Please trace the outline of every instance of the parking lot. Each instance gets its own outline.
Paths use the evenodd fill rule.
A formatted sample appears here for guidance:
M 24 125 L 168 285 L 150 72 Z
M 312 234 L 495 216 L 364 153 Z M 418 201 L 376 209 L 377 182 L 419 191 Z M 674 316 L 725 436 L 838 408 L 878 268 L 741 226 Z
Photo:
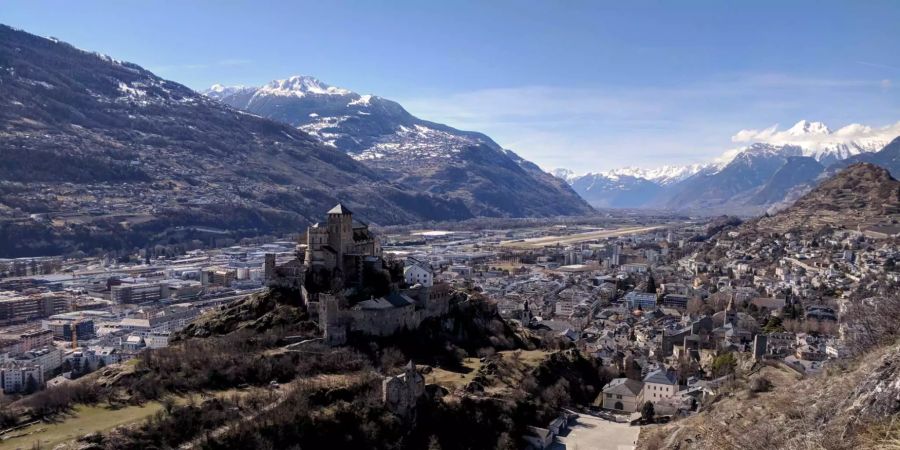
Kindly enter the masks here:
M 550 448 L 556 450 L 630 450 L 634 449 L 641 427 L 630 426 L 626 423 L 615 423 L 593 416 L 585 414 L 579 414 L 567 433 L 556 438 L 556 442 Z

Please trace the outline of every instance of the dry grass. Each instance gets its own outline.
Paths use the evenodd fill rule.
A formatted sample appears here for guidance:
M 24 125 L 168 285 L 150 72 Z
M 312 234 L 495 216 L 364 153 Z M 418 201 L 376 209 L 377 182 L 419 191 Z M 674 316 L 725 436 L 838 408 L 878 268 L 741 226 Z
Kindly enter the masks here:
M 498 352 L 500 358 L 496 365 L 505 371 L 501 374 L 489 377 L 491 383 L 487 388 L 488 393 L 499 393 L 509 388 L 517 387 L 527 372 L 542 362 L 550 354 L 543 350 L 516 350 Z M 463 365 L 470 371 L 466 372 L 457 372 L 435 367 L 426 377 L 426 382 L 443 386 L 449 389 L 463 388 L 477 376 L 481 371 L 483 364 L 480 358 L 465 358 Z
M 742 380 L 733 391 L 725 394 L 699 414 L 664 426 L 642 431 L 638 448 L 723 449 L 817 449 L 840 450 L 858 448 L 900 448 L 888 446 L 892 439 L 900 436 L 895 430 L 890 433 L 882 433 L 880 440 L 870 437 L 870 441 L 882 446 L 861 446 L 853 423 L 855 419 L 846 413 L 846 402 L 852 391 L 869 372 L 868 364 L 848 372 L 837 371 L 816 378 L 799 379 L 795 373 L 778 367 L 765 367 L 750 377 L 766 377 L 774 385 L 769 392 L 751 393 L 747 388 L 748 380 Z
M 119 408 L 111 408 L 104 406 L 91 406 L 79 405 L 75 407 L 72 413 L 59 422 L 55 423 L 39 423 L 11 433 L 0 442 L 0 450 L 28 449 L 37 447 L 42 448 L 53 448 L 57 445 L 80 437 L 90 433 L 108 431 L 118 426 L 137 422 L 149 417 L 162 409 L 161 403 L 152 402 L 141 406 L 131 406 Z

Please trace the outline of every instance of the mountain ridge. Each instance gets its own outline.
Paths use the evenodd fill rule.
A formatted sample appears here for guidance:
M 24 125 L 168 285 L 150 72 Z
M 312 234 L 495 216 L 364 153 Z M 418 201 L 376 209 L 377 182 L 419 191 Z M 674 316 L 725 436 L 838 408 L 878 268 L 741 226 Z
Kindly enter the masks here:
M 327 145 L 337 148 L 371 168 L 422 191 L 461 200 L 475 216 L 533 216 L 589 214 L 592 208 L 569 186 L 513 152 L 503 148 L 483 133 L 460 130 L 413 116 L 397 102 L 373 95 L 361 95 L 349 90 L 328 85 L 313 77 L 296 75 L 288 78 L 272 81 L 261 87 L 227 87 L 216 85 L 204 91 L 205 95 L 238 109 L 283 122 L 309 133 Z
M 461 202 L 409 188 L 321 143 L 300 130 L 223 106 L 175 82 L 163 79 L 138 66 L 75 48 L 70 45 L 0 25 L 0 83 L 4 88 L 0 120 L 0 223 L 0 255 L 15 256 L 56 254 L 78 250 L 129 248 L 171 238 L 176 229 L 203 225 L 234 230 L 239 235 L 292 231 L 320 215 L 319 204 L 345 201 L 366 220 L 384 224 L 473 217 Z M 31 218 L 35 212 L 47 216 L 49 220 Z
M 871 162 L 888 168 L 895 176 L 900 174 L 900 138 L 896 138 L 877 148 L 896 127 L 900 134 L 900 126 L 889 126 L 877 130 L 856 124 L 846 126 L 836 131 L 819 122 L 801 121 L 784 132 L 752 130 L 757 134 L 807 139 L 811 136 L 825 137 L 869 134 L 871 139 L 841 144 L 844 151 L 816 153 L 815 149 L 801 143 L 753 143 L 735 154 L 712 163 L 689 166 L 666 166 L 655 169 L 642 169 L 626 168 L 579 176 L 565 169 L 557 169 L 554 173 L 572 185 L 578 193 L 599 206 L 606 206 L 607 199 L 630 199 L 629 194 L 638 189 L 650 195 L 623 202 L 622 207 L 653 208 L 684 210 L 707 210 L 712 208 L 720 212 L 759 214 L 770 208 L 786 203 L 812 188 L 820 175 L 829 174 L 856 162 Z M 667 181 L 658 174 L 682 173 L 690 175 Z M 600 185 L 606 187 L 600 199 L 588 187 Z M 648 182 L 656 184 L 659 189 L 643 186 Z M 632 178 L 623 178 L 621 174 L 629 174 Z

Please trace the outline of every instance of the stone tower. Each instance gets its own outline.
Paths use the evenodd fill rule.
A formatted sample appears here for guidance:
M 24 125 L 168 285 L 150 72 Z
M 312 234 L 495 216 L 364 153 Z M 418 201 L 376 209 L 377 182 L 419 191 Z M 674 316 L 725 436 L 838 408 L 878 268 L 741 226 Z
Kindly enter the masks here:
M 418 373 L 413 362 L 410 361 L 404 368 L 404 373 L 399 375 L 385 378 L 382 383 L 382 400 L 385 406 L 391 411 L 407 420 L 415 421 L 415 409 L 418 398 L 425 392 L 425 381 L 423 376 Z
M 323 264 L 324 258 L 322 251 L 322 247 L 328 244 L 328 230 L 317 223 L 309 227 L 307 233 L 307 245 L 305 259 L 305 264 L 310 266 Z
M 353 244 L 353 225 L 352 212 L 340 203 L 327 212 L 328 244 L 334 249 L 337 254 L 337 267 L 343 268 L 343 255 L 351 251 Z
M 265 253 L 264 271 L 265 281 L 267 282 L 271 281 L 274 277 L 276 264 L 276 255 L 273 253 Z

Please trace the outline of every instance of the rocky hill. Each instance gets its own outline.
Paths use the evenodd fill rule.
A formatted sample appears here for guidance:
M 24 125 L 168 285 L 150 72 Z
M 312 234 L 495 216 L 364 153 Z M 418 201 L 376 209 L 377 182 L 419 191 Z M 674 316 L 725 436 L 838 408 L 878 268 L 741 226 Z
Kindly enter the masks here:
M 900 184 L 885 168 L 867 163 L 857 163 L 846 168 L 830 178 L 822 182 L 814 189 L 796 201 L 792 206 L 769 217 L 764 217 L 748 225 L 760 230 L 784 231 L 794 229 L 820 229 L 825 226 L 854 228 L 858 225 L 885 220 L 889 215 L 900 213 Z
M 843 367 L 837 367 L 820 377 L 794 381 L 773 367 L 767 367 L 739 381 L 716 402 L 699 414 L 658 428 L 643 430 L 638 445 L 639 449 L 717 450 L 722 449 L 856 449 L 863 448 L 882 449 L 895 448 L 900 432 L 895 422 L 900 409 L 900 347 L 893 346 L 871 352 Z M 768 392 L 756 393 L 743 383 L 759 376 L 775 382 L 775 388 Z
M 206 95 L 238 109 L 289 124 L 309 133 L 327 145 L 339 149 L 377 172 L 421 191 L 461 201 L 474 216 L 515 217 L 590 214 L 591 208 L 568 185 L 512 152 L 504 149 L 484 134 L 459 130 L 415 117 L 394 101 L 371 95 L 361 95 L 349 90 L 328 85 L 315 78 L 307 76 L 294 76 L 289 78 L 273 81 L 262 87 L 226 87 L 217 85 L 205 91 Z

